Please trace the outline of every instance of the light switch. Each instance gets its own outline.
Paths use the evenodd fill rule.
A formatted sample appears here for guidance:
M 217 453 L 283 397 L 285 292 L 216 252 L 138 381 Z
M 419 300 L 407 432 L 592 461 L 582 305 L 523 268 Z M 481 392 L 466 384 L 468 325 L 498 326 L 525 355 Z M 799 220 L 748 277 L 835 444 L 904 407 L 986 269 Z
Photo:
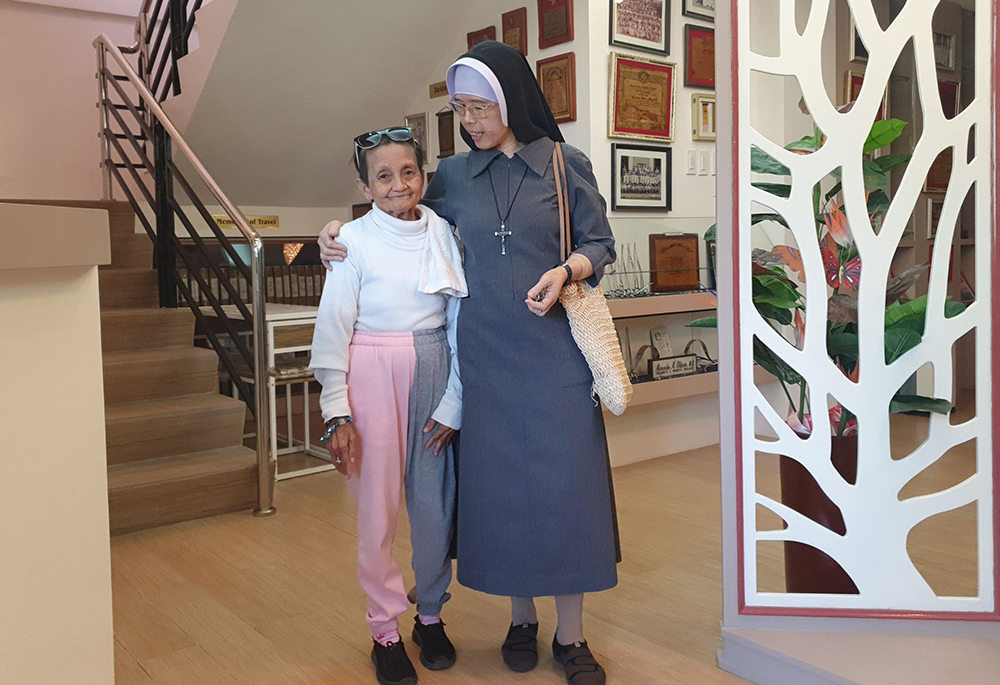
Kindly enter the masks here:
M 710 156 L 710 175 L 715 176 L 716 174 L 716 155 L 714 150 Z
M 705 176 L 709 175 L 710 167 L 710 154 L 708 150 L 698 150 L 698 159 L 697 174 L 701 176 Z
M 695 175 L 697 172 L 697 156 L 696 151 L 692 149 L 688 149 L 686 152 L 685 162 L 686 161 L 685 169 L 687 175 Z

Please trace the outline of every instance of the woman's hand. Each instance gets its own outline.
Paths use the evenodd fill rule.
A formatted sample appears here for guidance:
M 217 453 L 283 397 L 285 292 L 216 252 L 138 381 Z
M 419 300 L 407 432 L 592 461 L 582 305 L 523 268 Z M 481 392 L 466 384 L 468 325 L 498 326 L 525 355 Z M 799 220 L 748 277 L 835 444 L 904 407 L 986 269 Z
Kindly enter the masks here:
M 321 232 L 317 240 L 320 250 L 320 254 L 322 262 L 328 271 L 332 269 L 332 262 L 342 262 L 346 259 L 347 253 L 347 248 L 343 245 L 335 241 L 344 223 L 338 220 L 334 220 L 327 224 Z
M 540 317 L 545 315 L 558 299 L 559 294 L 568 277 L 566 270 L 560 266 L 552 269 L 544 273 L 536 285 L 528 291 L 528 297 L 525 302 L 530 312 Z
M 348 478 L 360 475 L 362 456 L 362 448 L 360 434 L 352 423 L 340 425 L 327 441 L 326 446 L 336 470 Z
M 434 455 L 438 456 L 441 450 L 447 446 L 452 440 L 457 431 L 432 419 L 427 422 L 422 432 L 426 434 L 437 429 L 433 434 L 425 446 L 425 450 L 429 450 L 433 445 L 434 449 Z

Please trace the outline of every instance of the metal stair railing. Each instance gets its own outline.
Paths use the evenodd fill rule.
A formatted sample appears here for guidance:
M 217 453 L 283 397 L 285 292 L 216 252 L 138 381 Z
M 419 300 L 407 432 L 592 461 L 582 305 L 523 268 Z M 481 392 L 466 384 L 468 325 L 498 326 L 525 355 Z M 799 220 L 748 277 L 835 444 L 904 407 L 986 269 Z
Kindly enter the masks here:
M 124 194 L 148 236 L 153 240 L 161 307 L 177 307 L 180 298 L 189 306 L 241 397 L 255 417 L 258 473 L 258 505 L 254 515 L 272 515 L 275 461 L 270 452 L 270 425 L 268 394 L 268 344 L 265 315 L 264 243 L 235 204 L 229 200 L 162 109 L 154 91 L 130 64 L 122 50 L 104 33 L 93 42 L 96 52 L 105 200 L 112 200 L 115 186 Z M 177 150 L 232 221 L 251 250 L 249 269 L 172 157 Z M 233 264 L 236 272 L 248 285 L 249 304 L 229 277 L 231 270 L 218 265 L 207 250 L 206 241 L 216 240 Z M 203 264 L 182 248 L 174 230 L 178 218 L 194 244 Z M 231 304 L 223 305 L 202 274 L 217 280 Z M 137 44 L 124 49 L 142 56 L 149 38 L 137 29 Z M 241 361 L 253 372 L 252 392 L 238 367 Z M 145 0 L 138 24 L 143 26 L 152 0 Z M 202 295 L 207 299 L 212 313 L 206 316 L 200 305 Z M 187 284 L 193 275 L 201 291 L 196 295 Z M 156 0 L 156 10 L 164 3 L 188 5 L 180 0 Z M 126 92 L 125 83 L 135 89 L 135 100 Z M 249 325 L 252 347 L 243 339 Z M 184 275 L 178 270 L 177 255 L 183 263 Z M 208 319 L 219 322 L 220 331 Z M 151 221 L 144 206 L 154 214 Z M 182 196 L 191 206 L 181 205 Z
M 167 97 L 179 95 L 181 90 L 178 68 L 178 60 L 187 54 L 190 39 L 194 26 L 194 14 L 204 5 L 204 0 L 144 0 L 137 19 L 135 29 L 135 42 L 130 46 L 119 46 L 123 54 L 139 54 L 137 72 L 151 92 L 155 94 L 158 102 L 163 102 Z

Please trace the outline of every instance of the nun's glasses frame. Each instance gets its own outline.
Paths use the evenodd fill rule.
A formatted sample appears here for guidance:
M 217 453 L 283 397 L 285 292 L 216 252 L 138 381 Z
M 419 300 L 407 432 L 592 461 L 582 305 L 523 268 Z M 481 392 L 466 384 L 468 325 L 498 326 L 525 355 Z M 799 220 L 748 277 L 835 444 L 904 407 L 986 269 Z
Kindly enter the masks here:
M 470 112 L 475 119 L 482 120 L 489 116 L 489 112 L 497 103 L 493 102 L 488 104 L 477 104 L 467 105 L 453 100 L 449 102 L 449 107 L 461 117 L 465 116 L 466 112 Z
M 413 139 L 413 132 L 411 128 L 402 126 L 396 126 L 378 131 L 370 131 L 355 137 L 354 141 L 355 149 L 355 159 L 356 165 L 360 166 L 359 151 L 364 150 L 373 149 L 381 144 L 383 136 L 395 142 L 405 142 Z

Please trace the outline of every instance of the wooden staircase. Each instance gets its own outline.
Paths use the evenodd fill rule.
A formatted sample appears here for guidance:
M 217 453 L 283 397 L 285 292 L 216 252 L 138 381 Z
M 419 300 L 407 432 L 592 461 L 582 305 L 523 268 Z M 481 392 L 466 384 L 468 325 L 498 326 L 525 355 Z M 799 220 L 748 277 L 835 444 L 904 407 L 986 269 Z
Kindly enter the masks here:
M 159 309 L 156 272 L 152 268 L 153 245 L 146 235 L 134 233 L 135 215 L 126 203 L 78 203 L 107 209 L 110 216 L 112 264 L 99 270 L 106 423 L 110 520 L 113 535 L 224 513 L 251 509 L 257 502 L 257 468 L 255 452 L 242 444 L 245 404 L 219 393 L 218 360 L 214 351 L 193 346 L 195 316 L 187 309 Z

